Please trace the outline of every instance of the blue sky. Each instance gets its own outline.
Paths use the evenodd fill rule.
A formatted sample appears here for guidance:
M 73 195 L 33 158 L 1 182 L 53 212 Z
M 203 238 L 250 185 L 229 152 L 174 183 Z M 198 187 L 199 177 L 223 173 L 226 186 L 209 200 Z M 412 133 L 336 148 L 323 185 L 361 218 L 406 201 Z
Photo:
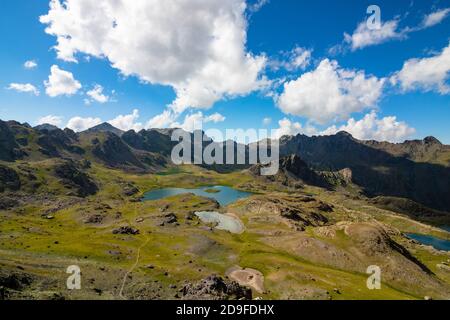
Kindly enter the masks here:
M 375 2 L 381 10 L 381 28 L 387 35 L 381 36 L 374 31 L 356 28 L 370 17 L 365 11 L 374 2 L 361 0 L 319 1 L 281 0 L 249 1 L 244 12 L 214 0 L 204 6 L 209 18 L 180 19 L 177 15 L 192 8 L 174 0 L 183 9 L 165 12 L 163 5 L 153 5 L 153 12 L 142 21 L 137 17 L 133 28 L 125 23 L 132 13 L 126 5 L 134 2 L 123 0 L 126 8 L 114 11 L 120 33 L 96 17 L 95 10 L 103 9 L 80 0 L 80 12 L 69 6 L 53 9 L 55 13 L 65 12 L 74 17 L 73 24 L 86 20 L 90 27 L 67 26 L 62 18 L 56 14 L 43 24 L 38 18 L 49 13 L 49 1 L 8 0 L 1 3 L 0 35 L 3 46 L 0 55 L 0 118 L 36 124 L 44 117 L 52 116 L 54 123 L 64 128 L 75 116 L 71 126 L 79 130 L 90 123 L 84 119 L 111 121 L 123 129 L 146 128 L 153 118 L 165 112 L 171 117 L 163 126 L 189 126 L 186 117 L 201 114 L 205 128 L 263 128 L 278 129 L 279 134 L 322 134 L 333 133 L 343 128 L 360 138 L 396 141 L 433 135 L 445 143 L 450 143 L 450 93 L 447 89 L 450 59 L 445 49 L 449 46 L 450 4 L 445 1 L 403 0 Z M 71 45 L 55 47 L 58 37 L 70 36 Z M 189 69 L 191 61 L 194 67 L 224 71 L 198 75 L 195 68 Z M 203 1 L 197 0 L 188 16 L 196 17 Z M 199 54 L 196 50 L 221 45 L 219 50 Z M 97 86 L 103 88 L 96 100 L 88 95 Z M 107 33 L 94 33 L 92 26 L 111 28 Z M 224 23 L 211 35 L 210 22 Z M 158 40 L 167 36 L 172 42 L 165 48 Z M 200 93 L 204 88 L 214 91 L 214 98 Z M 25 61 L 35 61 L 36 67 L 24 67 Z M 351 35 L 365 37 L 363 42 L 350 39 Z M 237 58 L 231 60 L 219 56 L 223 52 Z M 49 80 L 52 66 L 56 66 L 53 82 Z M 119 117 L 133 114 L 138 109 L 139 117 Z M 171 64 L 177 65 L 177 60 L 182 65 L 174 71 Z M 241 30 L 246 37 L 236 40 Z M 53 23 L 52 33 L 44 30 Z M 236 6 L 244 0 L 231 0 Z M 334 84 L 340 91 L 331 93 Z M 212 36 L 224 41 L 215 43 Z M 224 11 L 235 15 L 221 16 Z M 147 28 L 153 31 L 135 32 Z M 236 37 L 228 40 L 229 33 Z M 167 19 L 170 30 L 164 24 Z M 299 64 L 292 63 L 298 57 Z M 96 3 L 109 3 L 103 0 Z

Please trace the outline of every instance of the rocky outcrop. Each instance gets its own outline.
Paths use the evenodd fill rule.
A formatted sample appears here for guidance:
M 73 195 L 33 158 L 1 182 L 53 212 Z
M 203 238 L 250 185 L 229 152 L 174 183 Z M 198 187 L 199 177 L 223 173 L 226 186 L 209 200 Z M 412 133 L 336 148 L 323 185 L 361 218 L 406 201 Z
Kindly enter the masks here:
M 31 277 L 27 275 L 16 273 L 6 274 L 2 273 L 4 274 L 0 274 L 0 286 L 1 286 L 14 290 L 21 290 L 26 287 L 30 285 L 32 281 Z
M 114 234 L 129 235 L 137 235 L 141 232 L 139 230 L 130 226 L 123 226 L 116 229 L 114 229 L 112 233 Z
M 19 205 L 19 202 L 15 199 L 11 197 L 4 195 L 3 194 L 0 198 L 0 210 L 7 210 L 15 207 Z
M 154 153 L 158 153 L 167 156 L 171 154 L 172 147 L 176 144 L 171 141 L 171 137 L 169 132 L 162 132 L 158 130 L 143 130 L 137 133 L 133 130 L 127 132 L 122 135 L 122 139 L 129 145 L 133 148 L 137 150 L 141 150 Z
M 107 165 L 114 168 L 129 169 L 139 170 L 144 171 L 145 167 L 138 159 L 132 151 L 124 142 L 120 137 L 113 133 L 106 132 L 102 138 L 103 139 L 99 139 L 93 140 L 93 147 L 92 151 L 93 155 Z
M 68 188 L 75 189 L 78 196 L 83 197 L 96 194 L 98 190 L 98 187 L 95 182 L 91 179 L 89 175 L 79 170 L 72 161 L 68 161 L 57 165 L 54 169 L 55 173 L 57 177 L 61 178 L 61 182 Z
M 17 159 L 21 159 L 24 155 L 24 151 L 21 151 L 20 147 L 16 141 L 14 134 L 10 127 L 8 123 L 0 120 L 0 160 L 7 161 L 13 161 Z
M 20 189 L 21 185 L 20 179 L 19 176 L 16 171 L 8 167 L 0 165 L 0 192 L 4 192 L 5 190 L 16 191 Z
M 37 139 L 37 143 L 40 148 L 39 151 L 43 154 L 50 157 L 61 157 L 65 154 L 69 153 L 70 154 L 81 155 L 85 153 L 84 149 L 74 144 L 77 142 L 77 138 L 72 135 L 70 131 L 64 131 L 57 128 L 52 130 L 45 129 L 39 130 L 40 135 Z
M 332 206 L 308 196 L 296 195 L 267 195 L 255 197 L 247 201 L 246 208 L 249 212 L 270 213 L 275 222 L 275 219 L 280 220 L 295 230 L 302 231 L 307 227 L 312 226 L 317 227 L 326 225 L 329 220 L 325 214 L 332 212 L 333 208 Z
M 240 286 L 237 282 L 231 282 L 223 280 L 222 278 L 215 275 L 212 275 L 196 283 L 185 285 L 181 291 L 184 300 L 243 300 L 241 299 L 252 300 L 252 293 L 251 289 Z
M 279 183 L 284 186 L 297 189 L 302 188 L 304 184 L 326 188 L 331 188 L 332 186 L 320 174 L 309 168 L 307 164 L 297 155 L 291 155 L 281 158 L 279 161 L 279 170 L 277 174 L 273 176 L 261 176 L 266 180 Z M 262 168 L 264 168 L 264 165 L 259 164 L 250 168 L 249 171 L 254 175 L 260 177 Z

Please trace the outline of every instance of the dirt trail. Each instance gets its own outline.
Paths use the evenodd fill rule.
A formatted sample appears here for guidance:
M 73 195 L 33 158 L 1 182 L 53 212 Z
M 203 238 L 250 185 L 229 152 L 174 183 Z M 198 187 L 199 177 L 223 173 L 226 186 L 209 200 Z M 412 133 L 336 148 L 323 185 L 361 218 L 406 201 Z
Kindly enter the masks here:
M 141 249 L 147 245 L 150 240 L 148 237 L 145 242 L 138 248 L 137 253 L 136 260 L 132 267 L 128 270 L 124 276 L 121 287 L 119 293 L 119 297 L 124 300 L 126 300 L 127 299 L 123 296 L 123 292 L 128 276 L 132 273 L 139 263 L 140 257 Z

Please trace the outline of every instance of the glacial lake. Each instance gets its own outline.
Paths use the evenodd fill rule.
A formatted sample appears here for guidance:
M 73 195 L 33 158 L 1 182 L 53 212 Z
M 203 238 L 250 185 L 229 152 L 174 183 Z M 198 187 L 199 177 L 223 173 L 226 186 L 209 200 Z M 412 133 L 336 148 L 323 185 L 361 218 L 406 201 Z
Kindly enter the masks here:
M 216 229 L 221 230 L 228 231 L 235 234 L 239 234 L 244 231 L 244 227 L 242 223 L 239 219 L 234 217 L 230 215 L 223 214 L 216 212 L 196 212 L 195 215 L 197 215 L 202 222 L 209 224 L 217 224 L 215 227 Z
M 214 199 L 218 201 L 221 206 L 226 206 L 231 203 L 236 202 L 237 200 L 246 198 L 252 195 L 252 193 L 245 192 L 234 189 L 229 187 L 221 186 L 214 186 L 210 187 L 205 187 L 193 189 L 177 188 L 169 188 L 153 190 L 148 192 L 144 194 L 143 201 L 153 201 L 158 200 L 177 195 L 191 193 L 200 196 Z
M 436 250 L 450 251 L 450 241 L 431 236 L 426 235 L 414 234 L 407 234 L 408 237 L 422 244 L 434 247 Z

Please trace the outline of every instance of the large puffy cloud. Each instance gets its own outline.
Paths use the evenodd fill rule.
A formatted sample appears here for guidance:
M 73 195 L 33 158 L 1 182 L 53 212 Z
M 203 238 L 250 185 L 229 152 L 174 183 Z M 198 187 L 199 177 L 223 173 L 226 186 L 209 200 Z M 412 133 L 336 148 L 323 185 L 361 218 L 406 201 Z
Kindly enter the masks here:
M 135 109 L 131 114 L 125 115 L 120 115 L 115 118 L 115 119 L 108 121 L 111 125 L 124 131 L 134 130 L 137 131 L 144 129 L 144 126 L 140 123 L 136 121 L 140 118 L 139 111 L 140 110 Z
M 46 32 L 57 37 L 56 50 L 59 58 L 68 61 L 77 62 L 77 53 L 84 53 L 92 56 L 106 58 L 126 76 L 135 75 L 147 82 L 173 86 L 177 96 L 171 106 L 175 113 L 180 113 L 189 107 L 200 108 L 209 108 L 217 101 L 225 97 L 244 95 L 265 85 L 266 81 L 259 76 L 266 62 L 265 56 L 255 56 L 245 51 L 247 22 L 245 16 L 245 0 L 174 0 L 170 1 L 150 0 L 66 0 L 63 6 L 59 0 L 51 0 L 48 14 L 40 18 L 41 22 L 47 25 Z
M 311 136 L 312 135 L 316 135 L 320 133 L 315 127 L 308 123 L 305 126 L 298 122 L 293 121 L 287 118 L 283 118 L 278 122 L 279 128 L 275 129 L 272 135 L 272 138 L 277 139 L 281 138 L 283 136 L 293 136 L 299 134 L 303 134 Z
M 54 65 L 51 68 L 51 72 L 48 80 L 44 82 L 46 89 L 46 94 L 51 97 L 57 97 L 55 96 L 65 95 L 69 96 L 73 95 L 78 92 L 78 90 L 82 87 L 79 81 L 75 79 L 72 73 L 61 69 L 58 66 Z
M 282 137 L 283 136 L 291 136 L 296 135 L 300 133 L 303 133 L 303 127 L 300 123 L 291 121 L 287 118 L 284 118 L 278 122 L 279 126 L 275 131 L 273 138 L 278 139 Z
M 338 126 L 334 125 L 329 127 L 324 130 L 320 130 L 309 123 L 303 126 L 300 122 L 295 122 L 287 118 L 282 119 L 278 122 L 279 126 L 273 133 L 272 138 L 278 139 L 285 135 L 290 136 L 300 134 L 304 134 L 310 136 L 314 135 L 319 136 L 333 135 L 341 131 L 345 131 L 351 134 L 356 138 L 362 140 L 373 140 L 395 142 L 400 142 L 412 136 L 417 131 L 404 122 L 397 120 L 397 117 L 391 116 L 380 118 L 375 110 L 365 115 L 361 120 L 349 119 L 345 124 Z
M 18 92 L 29 93 L 36 95 L 34 96 L 39 96 L 40 92 L 39 91 L 34 85 L 28 83 L 22 84 L 24 83 L 12 83 L 6 88 L 9 90 L 13 90 Z
M 170 125 L 174 122 L 177 117 L 172 111 L 168 110 L 164 110 L 162 113 L 155 116 L 148 121 L 146 125 L 147 128 L 165 128 L 170 127 Z
M 76 132 L 81 132 L 93 127 L 102 123 L 102 121 L 100 118 L 96 118 L 90 117 L 85 118 L 77 116 L 70 119 L 67 124 L 66 127 L 75 131 Z
M 395 39 L 400 39 L 404 37 L 408 29 L 400 30 L 398 28 L 399 20 L 390 20 L 380 24 L 380 28 L 369 28 L 368 23 L 365 21 L 361 22 L 353 33 L 352 35 L 345 33 L 344 36 L 344 42 L 350 45 L 352 52 L 362 48 L 379 44 Z
M 442 94 L 450 94 L 450 88 L 447 82 L 449 77 L 450 67 L 450 43 L 441 53 L 431 57 L 420 59 L 411 59 L 405 62 L 402 69 L 393 76 L 390 80 L 395 84 L 399 84 L 403 91 L 408 91 L 418 89 L 429 91 L 435 90 Z
M 62 123 L 62 117 L 53 115 L 49 115 L 42 117 L 37 120 L 37 125 L 48 124 L 53 125 L 59 127 Z
M 400 142 L 412 136 L 416 132 L 415 129 L 410 127 L 407 123 L 400 121 L 399 122 L 395 116 L 390 116 L 382 118 L 378 118 L 377 112 L 373 111 L 366 115 L 362 119 L 358 121 L 352 118 L 348 120 L 346 124 L 339 127 L 333 126 L 320 133 L 320 135 L 330 135 L 335 134 L 340 131 L 345 131 L 351 134 L 356 138 L 362 140 L 371 140 L 395 142 Z
M 381 96 L 385 79 L 379 79 L 374 76 L 366 76 L 364 71 L 360 71 L 348 70 L 340 68 L 337 62 L 324 59 L 315 70 L 301 75 L 298 79 L 290 81 L 284 84 L 284 89 L 281 95 L 277 99 L 277 104 L 282 111 L 288 114 L 306 117 L 318 123 L 324 123 L 329 121 L 346 119 L 354 112 L 359 112 L 369 107 L 373 107 L 377 103 Z

